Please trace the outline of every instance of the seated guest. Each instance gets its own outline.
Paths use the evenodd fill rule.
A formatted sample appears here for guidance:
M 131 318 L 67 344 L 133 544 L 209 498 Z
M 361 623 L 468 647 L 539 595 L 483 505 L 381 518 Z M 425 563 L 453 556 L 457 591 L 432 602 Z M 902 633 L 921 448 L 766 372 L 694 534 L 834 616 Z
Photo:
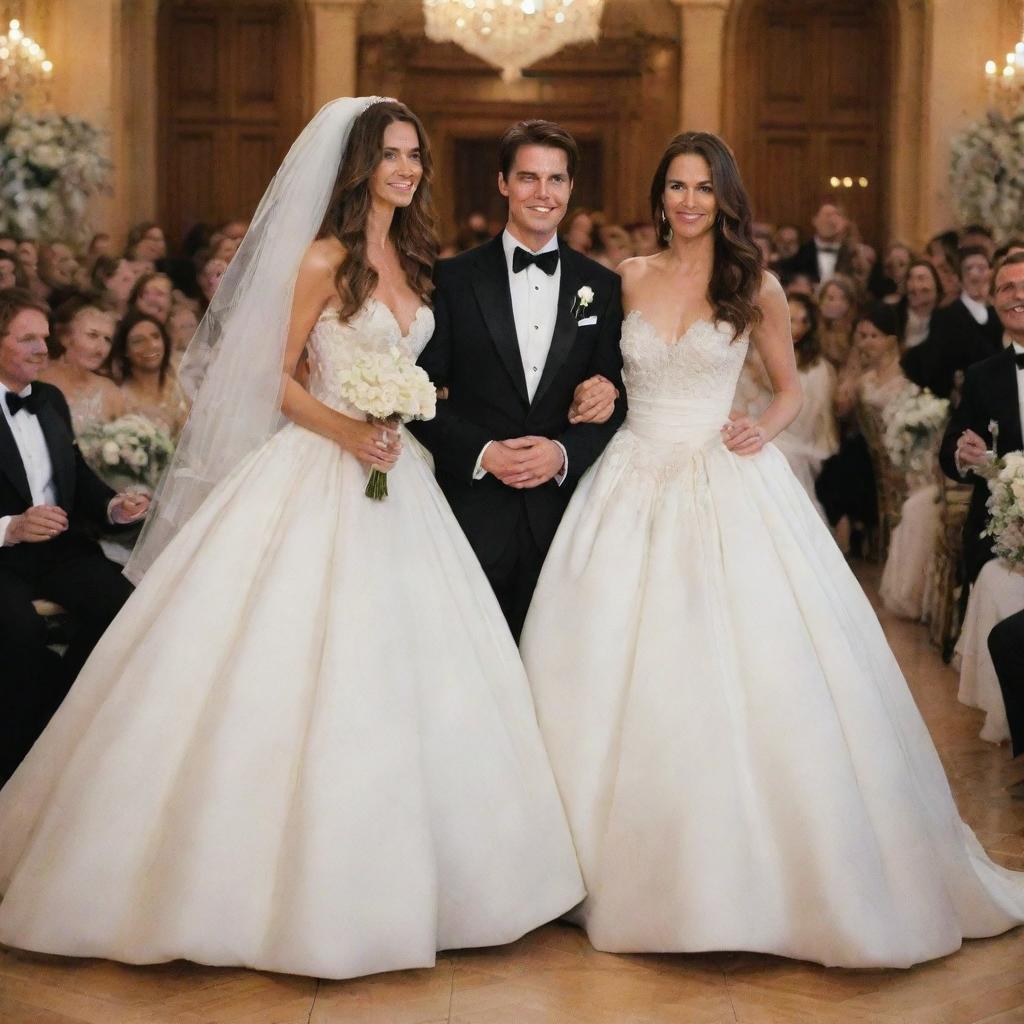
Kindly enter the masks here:
M 584 254 L 588 253 L 591 245 L 594 222 L 588 210 L 580 208 L 569 214 L 562 226 L 562 235 L 567 245 L 575 251 Z
M 201 310 L 205 312 L 228 266 L 226 262 L 218 259 L 209 259 L 204 262 L 198 275 L 197 280 L 201 295 Z
M 147 497 L 114 493 L 87 467 L 74 443 L 70 413 L 60 390 L 37 379 L 46 364 L 49 329 L 45 307 L 25 291 L 13 290 L 0 294 L 0 645 L 5 663 L 0 678 L 0 782 L 9 777 L 65 695 L 87 656 L 132 590 L 117 566 L 105 559 L 89 532 L 106 524 L 129 524 L 143 517 L 148 506 Z M 55 601 L 71 613 L 73 629 L 67 651 L 61 658 L 48 648 L 45 624 L 32 605 L 35 598 Z
M 69 246 L 59 241 L 42 246 L 39 250 L 38 272 L 39 284 L 37 292 L 53 309 L 72 295 L 76 289 L 75 279 L 79 266 Z
M 130 229 L 126 242 L 125 257 L 132 261 L 142 261 L 156 265 L 167 256 L 166 238 L 160 226 L 154 222 L 143 222 L 135 225 Z
M 17 257 L 14 253 L 4 250 L 0 250 L 0 290 L 8 290 L 15 287 L 27 289 L 28 281 Z
M 978 247 L 983 250 L 991 262 L 994 258 L 995 244 L 993 233 L 987 226 L 980 224 L 970 224 L 962 228 L 959 234 L 959 248 Z
M 893 285 L 893 291 L 883 297 L 887 301 L 898 302 L 905 294 L 907 274 L 914 257 L 909 247 L 900 242 L 892 242 L 886 250 L 882 266 L 886 280 L 891 281 Z
M 659 249 L 656 230 L 652 222 L 646 221 L 632 223 L 627 226 L 634 254 L 638 256 L 648 256 L 657 253 Z
M 147 273 L 138 278 L 128 298 L 128 309 L 145 313 L 165 323 L 171 307 L 173 285 L 171 280 L 167 275 L 160 273 Z
M 845 240 L 848 227 L 848 223 L 844 208 L 837 202 L 827 199 L 820 206 L 812 222 L 814 230 L 814 236 L 799 248 L 795 255 L 778 263 L 778 269 L 783 279 L 798 274 L 807 275 L 814 284 L 826 281 L 837 273 L 850 274 L 853 254 Z
M 171 344 L 172 352 L 171 363 L 176 372 L 183 355 L 194 335 L 198 325 L 198 317 L 192 304 L 186 303 L 180 303 L 172 306 L 166 322 L 166 328 Z
M 813 297 L 817 284 L 810 274 L 797 272 L 782 276 L 782 282 L 786 296 L 801 295 L 808 297 Z
M 958 252 L 961 293 L 954 302 L 935 311 L 926 341 L 920 345 L 907 365 L 908 374 L 919 386 L 927 388 L 940 397 L 949 398 L 968 367 L 1002 350 L 1002 326 L 989 300 L 992 271 L 986 250 L 978 247 L 965 248 Z
M 143 416 L 166 433 L 172 441 L 176 441 L 188 415 L 187 404 L 171 366 L 171 346 L 163 322 L 147 313 L 131 310 L 119 324 L 115 332 L 108 364 L 113 379 L 119 383 L 126 413 Z
M 615 270 L 622 261 L 634 255 L 629 235 L 622 226 L 611 224 L 602 224 L 594 229 L 591 246 L 588 255 L 597 262 L 609 269 Z
M 794 257 L 800 249 L 801 242 L 800 231 L 796 225 L 790 224 L 782 224 L 776 230 L 772 239 L 776 262 L 780 262 Z
M 987 641 L 992 661 L 1002 693 L 1010 736 L 1012 756 L 1016 757 L 1024 753 L 1024 609 L 998 622 L 990 632 Z
M 51 349 L 56 344 L 58 352 L 38 378 L 60 389 L 70 409 L 74 433 L 76 437 L 95 425 L 110 422 L 122 415 L 124 403 L 120 390 L 110 379 L 98 373 L 109 357 L 116 320 L 113 313 L 97 300 L 79 296 L 66 301 L 52 317 Z
M 959 239 L 955 232 L 945 232 L 932 238 L 926 248 L 926 257 L 935 268 L 939 278 L 941 290 L 938 303 L 940 307 L 951 304 L 959 296 L 961 288 L 958 270 L 958 257 Z
M 916 382 L 926 377 L 926 356 L 919 350 L 931 331 L 942 288 L 938 273 L 928 260 L 919 259 L 913 261 L 908 269 L 905 296 L 895 307 L 900 319 L 900 341 L 903 352 L 902 363 L 903 371 L 909 380 Z
M 837 275 L 820 286 L 817 292 L 817 303 L 820 316 L 819 339 L 822 353 L 837 371 L 841 371 L 851 357 L 853 320 L 856 309 L 856 291 L 853 282 L 843 275 Z
M 134 264 L 130 260 L 101 256 L 96 260 L 91 277 L 93 289 L 120 317 L 127 311 L 129 299 L 138 277 Z
M 815 483 L 824 461 L 835 453 L 838 447 L 838 434 L 833 407 L 836 374 L 830 363 L 822 356 L 817 334 L 817 310 L 811 298 L 796 294 L 789 297 L 791 327 L 803 402 L 798 415 L 775 439 L 775 444 L 785 455 L 793 472 L 824 520 L 825 514 L 815 494 Z
M 997 426 L 996 455 L 1024 449 L 1021 394 L 1024 389 L 1024 252 L 1008 256 L 997 266 L 994 277 L 994 298 L 996 311 L 1010 344 L 998 354 L 973 365 L 966 372 L 961 401 L 953 413 L 940 449 L 940 463 L 947 476 L 957 481 L 972 483 L 973 491 L 964 529 L 964 558 L 967 583 L 973 583 L 984 564 L 992 558 L 992 539 L 979 536 L 987 523 L 988 484 L 984 478 L 972 472 L 972 467 L 987 464 L 994 439 L 989 425 Z

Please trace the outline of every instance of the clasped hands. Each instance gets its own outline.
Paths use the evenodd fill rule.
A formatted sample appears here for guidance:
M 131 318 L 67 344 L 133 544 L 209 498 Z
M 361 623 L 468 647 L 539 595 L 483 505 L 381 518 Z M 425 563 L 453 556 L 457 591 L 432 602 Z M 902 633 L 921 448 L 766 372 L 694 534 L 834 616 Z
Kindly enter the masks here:
M 9 522 L 5 538 L 5 544 L 28 543 L 37 543 L 51 540 L 68 529 L 68 515 L 61 507 L 52 505 L 36 505 L 19 515 L 13 516 Z M 129 525 L 142 519 L 149 509 L 150 499 L 146 494 L 124 492 L 113 498 L 108 507 L 108 515 L 113 525 Z
M 991 457 L 986 443 L 983 438 L 972 430 L 966 429 L 957 440 L 955 456 L 958 466 L 974 468 L 986 464 Z
M 396 463 L 401 453 L 402 447 L 400 428 L 400 420 L 396 418 L 384 421 L 374 419 L 364 422 L 346 417 L 346 434 L 341 443 L 367 469 L 375 468 L 383 472 L 388 472 Z

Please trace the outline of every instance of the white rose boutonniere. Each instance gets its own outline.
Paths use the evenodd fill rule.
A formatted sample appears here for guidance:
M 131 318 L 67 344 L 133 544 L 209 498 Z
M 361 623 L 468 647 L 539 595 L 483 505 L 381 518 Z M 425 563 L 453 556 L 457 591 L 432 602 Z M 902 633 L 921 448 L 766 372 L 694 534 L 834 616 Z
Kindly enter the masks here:
M 573 314 L 577 315 L 585 311 L 594 300 L 594 293 L 591 287 L 584 285 L 577 292 L 573 310 Z

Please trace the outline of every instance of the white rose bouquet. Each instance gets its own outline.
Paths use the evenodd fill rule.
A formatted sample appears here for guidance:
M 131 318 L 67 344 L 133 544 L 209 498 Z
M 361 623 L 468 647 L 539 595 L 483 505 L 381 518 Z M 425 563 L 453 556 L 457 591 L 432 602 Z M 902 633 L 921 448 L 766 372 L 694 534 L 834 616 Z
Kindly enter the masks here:
M 885 427 L 883 442 L 890 459 L 895 467 L 909 476 L 926 476 L 931 470 L 935 455 L 949 416 L 949 400 L 938 398 L 927 389 L 907 388 L 901 401 L 889 405 L 884 417 Z
M 366 415 L 369 421 L 377 421 L 392 427 L 412 419 L 432 419 L 436 411 L 436 391 L 425 371 L 419 367 L 396 345 L 385 351 L 365 351 L 357 354 L 353 362 L 342 369 L 339 375 L 340 393 L 347 402 Z M 374 466 L 370 472 L 365 494 L 373 500 L 382 500 L 388 496 L 387 475 Z
M 1024 565 L 1024 452 L 1010 452 L 995 462 L 991 468 L 988 483 L 990 494 L 987 503 L 989 514 L 988 524 L 981 535 L 994 538 L 994 554 L 1014 569 L 1021 569 Z
M 83 457 L 102 479 L 115 488 L 128 486 L 152 493 L 174 452 L 174 445 L 168 436 L 145 417 L 131 414 L 105 424 L 98 424 L 86 430 L 78 437 L 77 442 Z

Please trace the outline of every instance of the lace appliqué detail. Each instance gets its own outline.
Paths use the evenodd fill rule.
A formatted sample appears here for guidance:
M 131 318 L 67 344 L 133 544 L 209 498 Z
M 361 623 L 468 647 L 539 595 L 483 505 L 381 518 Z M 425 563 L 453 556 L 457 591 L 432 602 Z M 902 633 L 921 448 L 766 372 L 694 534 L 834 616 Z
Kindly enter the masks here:
M 626 315 L 623 325 L 621 347 L 624 363 L 623 378 L 628 396 L 664 399 L 708 398 L 727 391 L 731 400 L 748 346 L 747 337 L 732 342 L 732 326 L 701 319 L 695 322 L 679 340 L 670 344 L 665 342 L 637 309 Z

